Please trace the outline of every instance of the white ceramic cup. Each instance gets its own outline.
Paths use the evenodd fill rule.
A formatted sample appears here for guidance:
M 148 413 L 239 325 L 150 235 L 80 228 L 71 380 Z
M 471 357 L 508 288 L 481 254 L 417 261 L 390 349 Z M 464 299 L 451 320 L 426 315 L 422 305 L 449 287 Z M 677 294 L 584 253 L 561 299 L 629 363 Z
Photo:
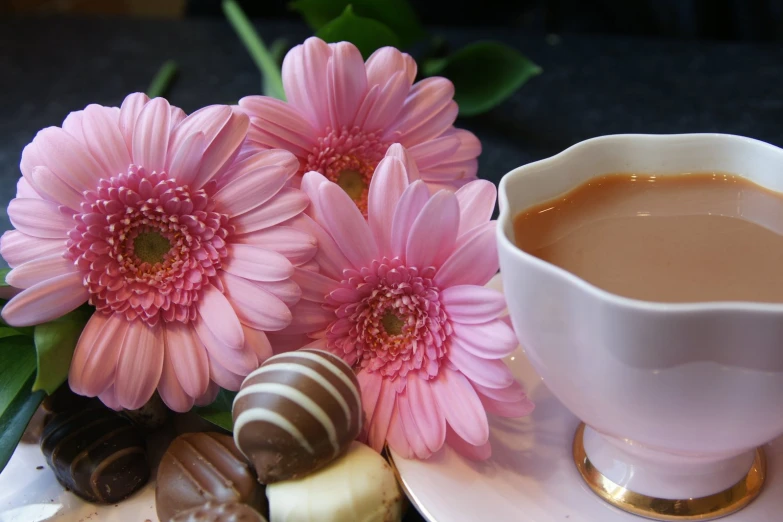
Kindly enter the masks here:
M 513 219 L 519 212 L 567 192 L 591 178 L 609 173 L 651 173 L 663 175 L 711 171 L 734 173 L 783 194 L 783 149 L 744 137 L 716 134 L 684 135 L 615 135 L 586 140 L 551 158 L 522 166 L 505 175 L 500 184 L 498 243 L 503 284 L 513 325 L 530 361 L 559 400 L 587 425 L 584 438 L 586 454 L 594 466 L 610 480 L 636 493 L 664 499 L 701 498 L 725 490 L 743 478 L 751 466 L 755 448 L 783 434 L 783 305 L 746 302 L 710 302 L 687 304 L 664 304 L 625 298 L 600 289 L 566 271 L 523 252 L 514 245 Z M 783 231 L 783 213 L 768 217 L 768 227 Z

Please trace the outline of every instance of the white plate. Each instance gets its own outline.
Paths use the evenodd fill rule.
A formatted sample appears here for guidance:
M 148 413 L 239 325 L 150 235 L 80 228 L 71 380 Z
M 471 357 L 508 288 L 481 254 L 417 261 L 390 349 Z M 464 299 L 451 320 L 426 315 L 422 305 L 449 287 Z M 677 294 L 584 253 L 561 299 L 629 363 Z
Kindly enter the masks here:
M 407 460 L 391 453 L 408 497 L 429 522 L 491 521 L 498 522 L 640 522 L 644 519 L 628 514 L 605 503 L 589 490 L 580 477 L 574 465 L 571 452 L 573 436 L 579 422 L 549 391 L 519 348 L 506 362 L 537 406 L 531 416 L 518 419 L 490 418 L 491 459 L 482 463 L 472 462 L 461 457 L 448 447 L 426 461 Z M 745 509 L 721 520 L 728 522 L 780 522 L 783 518 L 783 436 L 765 447 L 767 459 L 767 480 L 761 495 Z M 495 280 L 488 286 L 499 287 L 499 281 Z

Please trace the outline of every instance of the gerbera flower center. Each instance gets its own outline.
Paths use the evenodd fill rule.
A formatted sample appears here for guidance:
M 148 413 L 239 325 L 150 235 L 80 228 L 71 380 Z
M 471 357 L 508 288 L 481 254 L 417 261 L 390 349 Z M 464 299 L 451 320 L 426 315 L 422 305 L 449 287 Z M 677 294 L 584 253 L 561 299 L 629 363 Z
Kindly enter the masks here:
M 90 303 L 99 311 L 110 313 L 124 313 L 128 320 L 139 318 L 154 326 L 159 320 L 189 322 L 196 318 L 196 306 L 203 288 L 209 284 L 223 288 L 216 276 L 227 254 L 226 239 L 233 230 L 226 215 L 215 212 L 207 189 L 194 190 L 179 184 L 165 173 L 148 173 L 143 168 L 131 165 L 127 173 L 101 180 L 96 191 L 86 192 L 82 212 L 73 216 L 77 224 L 69 233 L 67 257 L 75 262 L 85 273 L 84 283 L 90 294 Z
M 133 240 L 133 246 L 134 252 L 137 258 L 142 261 L 153 265 L 163 262 L 165 254 L 171 250 L 171 243 L 159 233 L 154 231 L 149 230 L 139 233 Z
M 432 280 L 436 270 L 431 267 L 420 269 L 406 266 L 397 258 L 390 260 L 385 258 L 360 271 L 346 270 L 341 285 L 327 296 L 327 303 L 334 306 L 337 319 L 327 329 L 327 342 L 332 350 L 341 350 L 356 367 L 379 372 L 386 378 L 405 377 L 409 371 L 421 371 L 430 376 L 436 376 L 442 360 L 446 355 L 452 328 L 444 309 L 441 305 L 439 290 Z
M 390 143 L 380 141 L 380 132 L 366 132 L 357 127 L 336 129 L 327 126 L 323 137 L 318 138 L 317 145 L 313 148 L 301 173 L 317 171 L 343 188 L 356 203 L 362 212 L 366 215 L 369 186 L 375 168 L 383 157 Z

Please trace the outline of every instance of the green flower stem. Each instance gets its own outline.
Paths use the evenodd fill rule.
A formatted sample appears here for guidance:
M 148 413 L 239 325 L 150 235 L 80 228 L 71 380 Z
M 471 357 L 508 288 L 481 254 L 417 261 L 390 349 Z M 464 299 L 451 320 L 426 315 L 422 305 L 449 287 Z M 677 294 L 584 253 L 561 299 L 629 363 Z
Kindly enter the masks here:
M 285 101 L 281 72 L 272 55 L 239 5 L 233 0 L 224 0 L 222 4 L 224 13 L 248 51 L 251 57 L 264 76 L 267 90 L 265 94 Z
M 177 72 L 177 65 L 174 61 L 169 60 L 162 65 L 154 77 L 147 90 L 147 95 L 151 98 L 162 96 L 165 96 Z

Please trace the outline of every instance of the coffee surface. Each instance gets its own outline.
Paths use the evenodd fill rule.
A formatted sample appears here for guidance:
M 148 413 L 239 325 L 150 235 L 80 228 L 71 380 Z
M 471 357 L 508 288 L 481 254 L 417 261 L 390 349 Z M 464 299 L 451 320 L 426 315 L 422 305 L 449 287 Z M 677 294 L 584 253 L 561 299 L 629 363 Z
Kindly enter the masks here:
M 739 176 L 713 172 L 659 176 L 643 174 L 613 174 L 593 179 L 560 197 L 517 214 L 514 224 L 516 244 L 524 251 L 560 267 L 605 290 L 625 297 L 662 302 L 747 301 L 783 303 L 783 194 L 768 190 Z

